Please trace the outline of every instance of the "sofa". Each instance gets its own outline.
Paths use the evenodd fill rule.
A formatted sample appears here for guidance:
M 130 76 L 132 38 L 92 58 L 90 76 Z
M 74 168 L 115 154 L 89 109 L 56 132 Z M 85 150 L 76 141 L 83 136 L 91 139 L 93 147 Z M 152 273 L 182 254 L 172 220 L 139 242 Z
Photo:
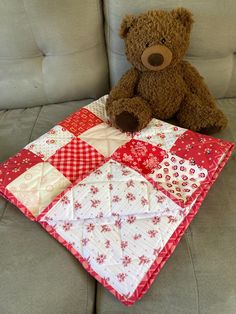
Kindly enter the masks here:
M 128 13 L 136 14 L 149 9 L 170 9 L 177 6 L 183 6 L 193 11 L 195 22 L 186 59 L 196 66 L 216 98 L 220 108 L 224 111 L 230 121 L 227 129 L 213 135 L 222 139 L 235 142 L 236 134 L 236 2 L 232 0 L 187 0 L 145 0 L 126 1 L 104 0 L 59 0 L 55 1 L 39 0 L 0 0 L 0 162 L 4 161 L 27 144 L 41 135 L 69 114 L 107 93 L 129 66 L 126 60 L 123 43 L 118 36 L 119 25 L 123 16 Z M 182 238 L 178 246 L 144 297 L 130 308 L 123 305 L 90 276 L 85 271 L 78 261 L 37 224 L 27 219 L 18 209 L 0 197 L 0 314 L 85 314 L 97 313 L 102 314 L 119 313 L 196 314 L 232 314 L 236 313 L 236 157 L 235 151 L 230 160 L 209 192 L 200 209 L 198 214 Z

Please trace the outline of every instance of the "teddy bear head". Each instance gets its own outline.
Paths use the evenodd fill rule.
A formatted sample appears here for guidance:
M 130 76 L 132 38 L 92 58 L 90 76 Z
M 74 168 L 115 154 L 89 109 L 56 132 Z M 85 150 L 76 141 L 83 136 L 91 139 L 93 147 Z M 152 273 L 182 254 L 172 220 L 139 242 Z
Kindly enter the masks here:
M 125 40 L 125 49 L 127 58 L 134 67 L 141 71 L 159 71 L 176 65 L 180 61 L 181 61 L 187 50 L 189 45 L 191 27 L 193 22 L 192 15 L 187 9 L 182 8 L 178 8 L 171 11 L 163 11 L 161 10 L 149 11 L 138 16 L 128 15 L 122 21 L 120 29 L 120 36 Z

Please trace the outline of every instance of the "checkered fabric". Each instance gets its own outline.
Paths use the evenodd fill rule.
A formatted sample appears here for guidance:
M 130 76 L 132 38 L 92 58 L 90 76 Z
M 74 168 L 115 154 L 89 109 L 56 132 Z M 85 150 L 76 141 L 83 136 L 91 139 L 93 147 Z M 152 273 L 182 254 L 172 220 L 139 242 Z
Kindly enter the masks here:
M 104 162 L 105 158 L 95 149 L 82 140 L 78 138 L 74 138 L 70 143 L 63 147 L 55 153 L 52 157 L 47 160 L 65 176 L 72 182 L 78 179 L 82 179 L 84 177 L 89 173 L 95 169 Z

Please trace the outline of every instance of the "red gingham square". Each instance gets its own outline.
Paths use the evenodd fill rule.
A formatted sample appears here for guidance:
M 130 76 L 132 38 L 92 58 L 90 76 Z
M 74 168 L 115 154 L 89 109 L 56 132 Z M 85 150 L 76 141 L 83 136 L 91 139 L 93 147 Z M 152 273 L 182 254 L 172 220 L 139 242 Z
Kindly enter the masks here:
M 197 165 L 203 167 L 208 170 L 209 170 L 213 167 L 218 164 L 220 158 L 228 145 L 228 143 L 216 138 L 214 138 L 187 130 L 185 133 L 180 136 L 170 150 L 172 154 L 175 154 L 180 157 L 189 160 L 193 165 Z
M 1 164 L 0 165 L 0 183 L 2 183 L 5 187 L 20 175 L 33 166 L 43 161 L 41 158 L 30 151 L 26 149 L 22 149 L 22 150 L 15 155 L 15 156 L 11 157 L 5 162 Z
M 65 176 L 72 182 L 73 182 L 79 178 L 81 179 L 95 169 L 104 162 L 105 157 L 96 150 L 85 142 L 78 138 L 74 138 L 70 143 L 63 147 L 59 150 L 52 156 L 48 160 L 51 164 L 59 170 Z
M 143 141 L 133 139 L 118 149 L 112 156 L 113 159 L 125 164 L 134 169 L 142 173 L 142 174 L 146 174 L 152 172 L 163 159 L 166 154 L 166 151 L 158 147 Z
M 71 115 L 67 118 L 61 122 L 59 124 L 75 135 L 77 136 L 81 134 L 87 130 L 103 122 L 102 120 L 95 115 L 90 111 L 84 108 L 83 108 Z

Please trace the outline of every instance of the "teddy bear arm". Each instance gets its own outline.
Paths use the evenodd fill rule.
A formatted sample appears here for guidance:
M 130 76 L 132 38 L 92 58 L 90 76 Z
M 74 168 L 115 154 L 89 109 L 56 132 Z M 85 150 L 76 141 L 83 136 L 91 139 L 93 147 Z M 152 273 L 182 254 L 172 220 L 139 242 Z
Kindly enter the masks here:
M 197 94 L 190 93 L 185 96 L 183 101 L 177 114 L 177 118 L 179 122 L 180 126 L 191 130 L 210 134 L 217 131 L 224 129 L 227 125 L 227 119 L 222 111 L 215 107 L 206 106 L 200 99 Z
M 208 106 L 212 108 L 216 107 L 215 101 L 203 79 L 195 67 L 194 67 L 188 62 L 183 60 L 182 64 L 183 78 L 187 88 L 187 93 L 191 93 L 198 96 L 203 103 Z
M 115 87 L 111 91 L 108 97 L 106 104 L 106 108 L 107 114 L 111 121 L 112 125 L 116 127 L 122 131 L 128 132 L 132 132 L 137 131 L 141 129 L 147 125 L 151 118 L 152 114 L 151 108 L 149 104 L 146 100 L 141 97 L 136 95 L 135 88 L 138 82 L 139 78 L 139 71 L 133 68 L 126 72 Z
M 186 128 L 190 129 L 194 131 L 199 131 L 205 133 L 212 133 L 219 130 L 224 129 L 227 125 L 227 119 L 223 112 L 219 109 L 217 107 L 214 99 L 203 80 L 203 79 L 195 68 L 187 62 L 183 60 L 182 64 L 183 68 L 183 77 L 187 88 L 185 97 L 180 107 L 177 117 L 181 125 Z
M 112 89 L 109 94 L 107 102 L 108 104 L 116 100 L 124 98 L 130 98 L 134 96 L 135 88 L 136 85 L 138 81 L 139 75 L 138 71 L 136 69 L 132 68 L 131 68 L 124 74 L 118 82 Z

